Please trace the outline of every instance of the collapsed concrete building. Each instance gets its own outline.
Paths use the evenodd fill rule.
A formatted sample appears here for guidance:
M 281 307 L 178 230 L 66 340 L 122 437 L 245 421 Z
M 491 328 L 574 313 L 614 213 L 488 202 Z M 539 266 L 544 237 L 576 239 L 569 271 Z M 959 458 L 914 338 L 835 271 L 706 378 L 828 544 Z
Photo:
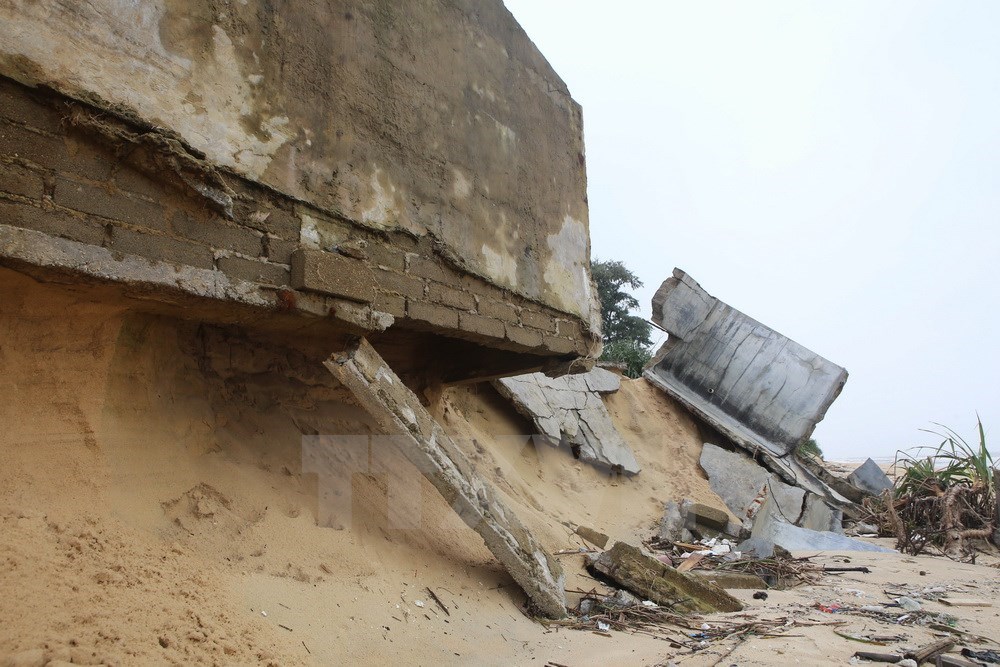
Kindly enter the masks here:
M 665 397 L 657 368 L 635 383 L 591 367 L 600 350 L 599 316 L 591 275 L 581 108 L 499 0 L 419 2 L 330 0 L 278 7 L 263 1 L 102 0 L 88 3 L 0 3 L 0 385 L 8 399 L 0 408 L 0 520 L 9 534 L 32 537 L 77 569 L 90 563 L 88 610 L 117 595 L 123 562 L 184 561 L 187 565 L 146 578 L 181 583 L 155 593 L 176 616 L 204 614 L 186 601 L 200 591 L 227 592 L 196 573 L 210 561 L 248 589 L 257 573 L 314 587 L 332 577 L 330 542 L 350 574 L 323 591 L 337 606 L 372 590 L 359 581 L 381 555 L 361 539 L 318 537 L 297 520 L 304 506 L 324 528 L 351 526 L 350 493 L 359 493 L 369 530 L 433 549 L 422 565 L 440 577 L 483 578 L 482 560 L 495 558 L 544 615 L 564 613 L 564 570 L 550 552 L 585 518 L 634 541 L 676 488 L 722 506 L 696 468 L 703 441 L 694 415 L 724 431 L 697 401 Z M 761 452 L 766 480 L 807 489 L 792 495 L 816 527 L 850 506 L 787 453 L 809 427 L 800 424 L 781 447 Z M 142 658 L 190 659 L 167 622 L 152 643 L 134 621 Z M 310 572 L 273 544 L 313 539 Z M 394 435 L 395 459 L 371 444 L 352 450 L 350 436 Z M 211 659 L 266 663 L 262 653 L 233 656 L 238 635 Z M 550 448 L 491 430 L 497 426 L 543 435 Z M 422 500 L 435 520 L 424 534 L 412 529 Z M 4 597 L 21 612 L 35 596 L 28 586 Z M 0 541 L 12 563 L 34 559 Z M 657 312 L 667 319 L 690 311 L 682 303 Z M 397 459 L 416 467 L 423 477 L 414 485 Z M 247 604 L 219 611 L 220 627 Z M 26 634 L 44 625 L 25 616 Z M 95 626 L 74 616 L 63 626 Z M 410 641 L 440 642 L 414 631 Z M 113 550 L 105 535 L 124 535 Z M 311 638 L 337 636 L 322 627 Z M 474 435 L 462 442 L 447 429 Z
M 427 402 L 440 386 L 533 371 L 565 372 L 599 352 L 599 314 L 592 289 L 582 122 L 579 106 L 500 1 L 424 3 L 329 1 L 279 8 L 262 1 L 192 3 L 152 0 L 126 4 L 109 1 L 80 4 L 0 4 L 0 298 L 10 318 L 40 318 L 44 305 L 23 301 L 25 275 L 49 290 L 69 290 L 80 300 L 107 305 L 118 323 L 153 317 L 203 326 L 229 327 L 227 336 L 267 337 L 321 360 L 365 339 L 412 393 Z M 539 559 L 552 588 L 536 600 L 548 615 L 562 614 L 558 565 L 529 547 L 527 559 Z M 508 519 L 502 537 L 487 538 L 504 564 L 528 537 Z M 504 514 L 497 504 L 472 522 Z M 530 594 L 535 588 L 515 573 Z M 435 438 L 429 427 L 417 437 Z

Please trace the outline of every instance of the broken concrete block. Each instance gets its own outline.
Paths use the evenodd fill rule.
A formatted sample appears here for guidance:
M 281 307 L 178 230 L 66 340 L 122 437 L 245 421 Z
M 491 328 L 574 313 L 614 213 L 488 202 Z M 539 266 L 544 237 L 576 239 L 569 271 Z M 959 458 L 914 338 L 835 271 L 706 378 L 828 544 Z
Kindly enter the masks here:
M 541 373 L 536 373 L 493 381 L 494 385 L 503 396 L 511 401 L 519 412 L 530 419 L 551 444 L 558 446 L 564 443 L 569 445 L 577 458 L 597 466 L 632 474 L 638 473 L 640 468 L 635 456 L 615 427 L 600 394 L 620 388 L 620 379 L 608 371 L 597 368 L 587 373 L 550 378 Z
M 595 575 L 611 580 L 645 600 L 680 611 L 708 613 L 741 611 L 743 607 L 739 601 L 718 587 L 682 573 L 652 557 L 645 554 L 637 547 L 618 541 L 612 548 L 589 560 L 588 569 Z
M 501 502 L 488 482 L 478 475 L 469 460 L 423 406 L 417 396 L 409 390 L 365 339 L 357 339 L 342 352 L 332 357 L 324 364 L 372 417 L 385 433 L 403 436 L 408 440 L 403 452 L 471 528 L 482 537 L 487 547 L 528 595 L 540 612 L 552 618 L 565 617 L 564 573 L 557 560 L 549 554 L 512 511 Z
M 723 501 L 733 514 L 742 519 L 747 517 L 747 513 L 756 498 L 761 494 L 772 474 L 745 454 L 726 450 L 707 442 L 703 447 L 700 459 L 700 465 L 707 475 L 710 487 Z
M 878 495 L 885 491 L 893 488 L 893 483 L 877 463 L 869 457 L 864 463 L 848 476 L 847 480 L 853 487 L 866 494 L 873 495 Z
M 595 367 L 592 371 L 583 375 L 588 386 L 591 391 L 602 394 L 607 394 L 614 393 L 620 390 L 621 386 L 621 376 L 615 373 L 599 367 Z
M 778 455 L 787 454 L 808 438 L 848 379 L 845 370 L 710 295 L 682 270 L 675 269 L 672 277 L 665 281 L 653 297 L 653 320 L 671 335 L 656 364 L 647 371 L 672 396 L 695 411 L 711 425 L 740 444 L 763 447 Z
M 729 523 L 729 515 L 724 511 L 699 503 L 692 503 L 687 509 L 687 517 L 689 521 L 692 520 L 699 525 L 712 530 L 716 530 L 720 532 L 725 532 Z
M 661 541 L 666 541 L 673 542 L 677 541 L 686 542 L 690 542 L 694 539 L 686 525 L 686 512 L 681 504 L 673 501 L 668 501 L 664 506 L 665 510 L 659 524 L 658 539 Z
M 806 492 L 802 489 L 787 484 L 745 454 L 726 450 L 707 442 L 703 447 L 700 463 L 709 480 L 710 487 L 736 516 L 742 519 L 757 513 L 759 500 L 773 497 L 777 503 L 772 508 L 789 523 L 797 523 L 801 520 Z
M 768 499 L 755 521 L 751 538 L 739 545 L 739 551 L 752 551 L 759 557 L 770 557 L 778 546 L 790 552 L 799 551 L 824 551 L 828 550 L 847 551 L 861 551 L 895 553 L 892 549 L 873 544 L 832 532 L 810 530 L 782 521 L 772 507 L 773 499 Z
M 610 538 L 605 534 L 588 527 L 582 526 L 578 526 L 575 532 L 586 541 L 600 548 L 605 548 Z

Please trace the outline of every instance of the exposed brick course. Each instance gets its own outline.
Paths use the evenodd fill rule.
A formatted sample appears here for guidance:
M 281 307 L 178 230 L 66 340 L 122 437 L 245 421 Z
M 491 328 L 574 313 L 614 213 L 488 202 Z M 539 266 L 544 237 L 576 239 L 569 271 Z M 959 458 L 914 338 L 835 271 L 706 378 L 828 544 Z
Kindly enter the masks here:
M 234 193 L 232 220 L 227 218 L 172 172 L 157 173 L 159 162 L 146 145 L 131 151 L 109 148 L 100 135 L 82 132 L 61 119 L 87 109 L 66 101 L 58 111 L 0 77 L 0 224 L 22 227 L 123 253 L 176 264 L 220 271 L 231 278 L 271 286 L 283 286 L 367 304 L 396 318 L 396 326 L 421 328 L 486 345 L 560 355 L 579 353 L 585 348 L 581 323 L 559 312 L 498 287 L 481 278 L 458 269 L 436 253 L 433 239 L 392 232 L 369 230 L 228 173 L 223 176 Z M 346 243 L 340 250 L 358 249 L 350 255 L 300 247 L 300 225 L 304 214 L 343 230 Z M 102 121 L 117 122 L 111 114 L 101 114 Z
M 472 294 L 437 283 L 432 283 L 429 287 L 429 297 L 431 301 L 444 305 L 464 310 L 473 310 L 476 305 L 475 299 Z
M 543 342 L 542 334 L 539 331 L 514 325 L 507 323 L 505 327 L 506 337 L 510 341 L 523 346 L 533 348 L 540 347 Z
M 97 221 L 56 209 L 51 206 L 47 208 L 41 208 L 25 203 L 0 198 L 0 223 L 40 231 L 51 235 L 97 246 L 102 245 L 105 237 L 105 226 Z
M 307 290 L 367 303 L 373 302 L 375 295 L 375 275 L 364 263 L 337 254 L 316 250 L 299 249 L 293 253 L 291 264 L 291 279 L 293 288 Z
M 176 211 L 172 217 L 171 228 L 176 234 L 185 238 L 205 244 L 213 248 L 231 251 L 252 257 L 257 257 L 262 254 L 263 248 L 260 232 L 228 223 L 217 216 L 207 216 L 197 219 L 183 211 Z
M 98 216 L 112 220 L 122 220 L 136 225 L 166 231 L 167 227 L 164 209 L 158 205 L 147 201 L 134 195 L 129 195 L 117 190 L 110 184 L 99 186 L 57 177 L 55 184 L 55 192 L 54 199 L 57 204 L 80 212 Z
M 142 232 L 113 225 L 107 246 L 109 250 L 177 264 L 209 269 L 214 268 L 214 256 L 210 249 L 202 245 L 161 235 Z
M 498 338 L 503 338 L 505 334 L 504 322 L 496 319 L 465 312 L 459 313 L 459 327 L 463 330 L 482 335 Z
M 556 321 L 553 317 L 536 311 L 524 309 L 521 314 L 521 322 L 526 326 L 532 327 L 548 333 L 554 334 L 557 332 Z
M 41 174 L 16 164 L 0 161 L 0 192 L 4 192 L 18 195 L 33 199 L 42 199 L 44 192 L 44 180 Z
M 459 328 L 459 312 L 453 309 L 420 301 L 408 300 L 407 305 L 407 314 L 409 318 L 439 327 L 454 329 Z
M 285 286 L 290 285 L 290 274 L 289 267 L 273 264 L 267 262 L 250 260 L 237 257 L 220 257 L 217 262 L 218 268 L 228 276 L 242 280 L 270 285 Z

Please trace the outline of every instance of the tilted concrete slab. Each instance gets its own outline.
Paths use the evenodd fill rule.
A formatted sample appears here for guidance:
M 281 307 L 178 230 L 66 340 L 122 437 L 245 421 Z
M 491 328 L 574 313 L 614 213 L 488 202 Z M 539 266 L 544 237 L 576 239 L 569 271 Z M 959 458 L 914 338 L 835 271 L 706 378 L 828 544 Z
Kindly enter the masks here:
M 403 452 L 471 528 L 483 538 L 488 549 L 494 554 L 542 613 L 552 618 L 563 618 L 566 613 L 564 586 L 565 576 L 560 565 L 543 547 L 512 511 L 501 502 L 489 484 L 476 473 L 469 460 L 367 341 L 361 338 L 351 343 L 344 352 L 332 356 L 325 364 L 332 374 L 344 385 L 387 434 L 400 435 L 409 440 Z
M 807 439 L 840 392 L 847 378 L 847 371 L 710 295 L 682 270 L 674 269 L 674 275 L 663 283 L 653 298 L 653 320 L 671 335 L 655 365 L 646 372 L 684 404 L 696 406 L 709 422 L 739 443 L 754 447 L 762 446 L 778 456 L 790 452 Z
M 819 495 L 836 506 L 850 505 L 850 501 L 824 483 L 791 454 L 808 437 L 839 394 L 847 378 L 847 371 L 708 294 L 699 284 L 678 268 L 670 279 L 665 280 L 653 298 L 653 320 L 671 335 L 643 376 L 740 447 L 759 457 L 767 468 L 780 475 L 784 481 Z
M 553 445 L 558 446 L 564 443 L 571 447 L 578 458 L 598 467 L 619 470 L 628 474 L 638 474 L 640 467 L 632 451 L 617 431 L 600 394 L 613 393 L 620 388 L 620 378 L 607 370 L 596 368 L 587 373 L 551 378 L 541 372 L 496 380 L 494 384 L 500 394 L 512 402 L 516 410 L 532 421 L 541 434 Z

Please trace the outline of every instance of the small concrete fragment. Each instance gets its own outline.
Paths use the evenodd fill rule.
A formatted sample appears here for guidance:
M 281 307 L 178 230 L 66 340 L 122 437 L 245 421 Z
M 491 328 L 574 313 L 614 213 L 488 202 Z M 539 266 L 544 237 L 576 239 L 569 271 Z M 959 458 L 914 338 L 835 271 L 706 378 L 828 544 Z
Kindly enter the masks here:
M 597 393 L 604 394 L 610 394 L 619 391 L 621 387 L 621 376 L 613 372 L 600 367 L 596 367 L 584 375 L 585 380 L 590 390 Z
M 490 485 L 478 475 L 469 460 L 423 406 L 417 396 L 411 392 L 365 339 L 360 338 L 325 362 L 325 366 L 353 395 L 363 409 L 367 411 L 386 433 L 403 436 L 409 441 L 403 452 L 471 528 L 483 538 L 487 547 L 497 558 L 543 614 L 552 618 L 565 617 L 564 573 L 557 560 L 547 553 L 537 540 L 512 511 L 501 502 Z
M 579 459 L 601 468 L 608 468 L 628 474 L 638 474 L 640 467 L 633 453 L 615 427 L 601 397 L 601 393 L 610 393 L 620 388 L 620 378 L 607 370 L 596 368 L 587 373 L 551 378 L 541 373 L 536 373 L 496 380 L 494 384 L 499 393 L 512 402 L 517 410 L 533 422 L 543 436 L 556 447 L 567 443 Z
M 866 494 L 878 496 L 884 491 L 889 490 L 893 488 L 893 483 L 886 474 L 873 459 L 869 458 L 863 464 L 848 476 L 847 480 L 853 487 Z
M 688 519 L 693 521 L 697 524 L 704 527 L 721 532 L 725 532 L 729 524 L 729 515 L 724 511 L 699 503 L 693 503 L 688 507 L 687 514 Z
M 588 568 L 592 574 L 611 580 L 643 599 L 683 612 L 704 613 L 741 611 L 744 605 L 720 588 L 684 573 L 679 573 L 675 569 L 644 553 L 637 547 L 618 541 L 611 549 L 588 561 Z
M 578 526 L 575 532 L 587 542 L 602 549 L 605 548 L 609 540 L 609 536 L 586 526 Z
M 668 501 L 664 506 L 664 514 L 660 521 L 658 536 L 658 540 L 673 542 L 677 541 L 686 542 L 691 542 L 693 538 L 686 525 L 686 512 L 682 504 L 672 501 Z

